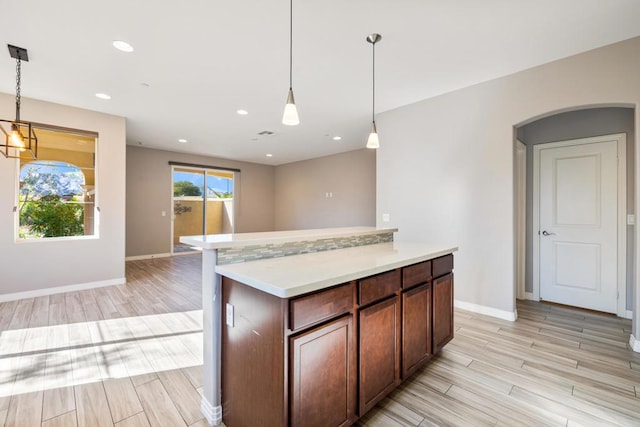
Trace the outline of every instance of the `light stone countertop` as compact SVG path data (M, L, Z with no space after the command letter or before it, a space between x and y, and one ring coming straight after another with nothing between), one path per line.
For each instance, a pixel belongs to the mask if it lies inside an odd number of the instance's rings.
M246 262L244 263L221 265L215 267L215 272L280 298L288 298L319 290L339 284L441 256L457 251L457 247L405 242L391 242L362 246Z
M315 229L262 232L207 235L183 236L180 237L180 242L184 243L205 249L216 249L238 247L254 245L279 244L294 242L336 238L354 236L360 236L378 234L386 232L396 232L398 228L380 228L359 226L361 227L346 227Z

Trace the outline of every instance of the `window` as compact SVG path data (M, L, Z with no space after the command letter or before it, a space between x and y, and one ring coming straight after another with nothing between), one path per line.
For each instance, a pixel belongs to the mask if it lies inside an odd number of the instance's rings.
M96 135L65 130L36 129L38 140L38 160L20 159L20 167L17 212L18 229L17 234L19 240L79 236L92 236L97 234L95 223L95 200L96 196L95 171Z

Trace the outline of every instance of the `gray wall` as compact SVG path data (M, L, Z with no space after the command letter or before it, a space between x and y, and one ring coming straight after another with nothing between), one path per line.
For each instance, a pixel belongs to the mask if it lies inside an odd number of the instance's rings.
M172 211L171 166L167 163L171 161L240 169L239 179L235 181L237 202L236 223L236 232L272 231L274 226L274 167L270 166L203 156L131 146L127 146L126 221L126 257L169 253L171 249L171 215ZM166 216L162 216L162 211L166 212Z
M514 169L514 127L551 114L598 106L634 106L640 104L640 38L634 38L429 99L379 114L376 119L382 144L377 153L377 222L382 224L382 213L390 214L389 226L398 227L397 241L414 240L458 245L455 267L455 297L457 305L505 318L513 318L516 314L515 296ZM638 289L638 268L634 275L633 312L633 332L636 338L640 337L640 293ZM635 110L635 122L639 120L640 111ZM640 204L636 193L635 204ZM636 266L640 255L636 253Z
M365 149L277 166L275 174L275 226L276 230L317 228L343 226L375 226L376 180L376 151Z
M533 248L533 146L538 144L619 133L627 133L627 213L632 214L634 210L635 179L634 181L635 157L634 109L609 107L588 109L557 114L538 120L517 128L518 139L527 145L527 196L526 241L527 252L525 272L526 276L526 292L532 292L533 284L532 258ZM634 231L634 226L627 226L627 291L626 296L627 310L632 310L633 299Z

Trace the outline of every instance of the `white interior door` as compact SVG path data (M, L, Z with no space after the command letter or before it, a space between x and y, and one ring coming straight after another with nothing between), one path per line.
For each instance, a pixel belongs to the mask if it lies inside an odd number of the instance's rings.
M618 305L618 140L605 138L598 142L543 149L539 151L540 172L539 179L539 260L540 298L549 301L606 312L617 313Z

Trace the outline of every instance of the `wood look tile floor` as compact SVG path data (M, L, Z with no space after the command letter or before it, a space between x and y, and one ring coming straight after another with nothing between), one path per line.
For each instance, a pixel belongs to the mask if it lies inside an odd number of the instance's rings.
M200 393L202 385L202 323L200 283L200 255L187 255L170 258L126 262L127 285L122 285L9 302L0 304L0 426L122 426L207 426L200 412ZM459 310L455 312L455 336L442 353L360 420L359 426L499 425L503 426L538 425L607 425L640 426L640 355L627 347L632 324L629 320L548 304L520 301L517 322L508 322Z
M470 426L489 425L512 426L640 426L640 354L631 351L628 344L632 321L611 316L573 308L529 301L517 301L518 321L509 322L460 310L455 311L455 337L433 361L390 395L358 422L362 426Z
M127 427L138 426L207 426L200 410L200 393L202 385L202 343L201 260L199 255L126 262L127 284L9 302L0 304L0 426L47 426Z

